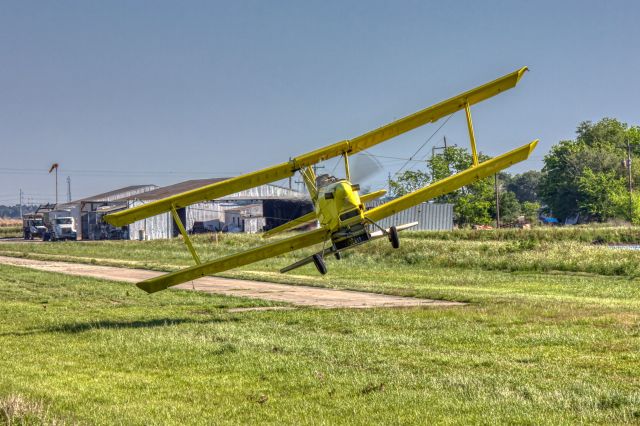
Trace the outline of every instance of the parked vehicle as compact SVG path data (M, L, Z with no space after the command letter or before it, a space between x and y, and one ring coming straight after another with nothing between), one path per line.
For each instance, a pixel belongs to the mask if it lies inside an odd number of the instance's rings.
M43 216L42 214L37 214L33 213L31 214L25 214L22 219L23 221L23 235L25 240L32 240L35 238L42 238L47 231L47 229L44 223Z
M43 241L71 240L75 240L77 236L76 224L75 220L71 215L70 211L66 210L53 210L44 213L43 215L44 223L46 227L46 231L43 237Z

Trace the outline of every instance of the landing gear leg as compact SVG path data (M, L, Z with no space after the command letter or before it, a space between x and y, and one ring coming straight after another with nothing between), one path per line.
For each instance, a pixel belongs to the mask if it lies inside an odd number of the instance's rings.
M400 244L399 240L398 231L396 227L394 226L390 227L388 231L383 228L379 225L373 221L369 220L370 223L374 226L381 230L384 235L386 235L391 243L392 247L395 249L399 248Z

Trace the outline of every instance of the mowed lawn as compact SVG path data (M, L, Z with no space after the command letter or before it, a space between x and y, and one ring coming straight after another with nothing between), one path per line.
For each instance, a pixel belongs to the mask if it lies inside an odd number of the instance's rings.
M0 266L0 408L17 409L16 420L100 424L339 423L359 424L418 423L497 423L552 424L581 422L640 423L640 283L631 267L638 264L638 253L597 247L582 237L552 238L527 234L481 239L461 234L454 240L435 234L412 233L402 240L401 249L393 252L384 241L356 250L340 262L329 261L329 275L320 278L310 266L282 276L272 271L296 259L294 255L253 265L228 275L470 302L466 307L357 310L308 309L230 312L231 308L275 305L271 303L174 290L148 295L127 284ZM169 269L190 263L186 249L176 240L164 242L122 242L0 245L0 254ZM196 243L209 258L259 243L256 237L229 236L216 243L203 237ZM633 239L635 229L604 238L613 241Z

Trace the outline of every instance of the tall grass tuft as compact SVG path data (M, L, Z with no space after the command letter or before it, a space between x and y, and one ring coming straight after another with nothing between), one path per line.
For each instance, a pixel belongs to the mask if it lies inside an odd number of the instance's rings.
M40 401L35 401L29 400L20 395L10 395L0 399L0 423L10 426L15 425L27 425L31 424L38 425L46 425L55 426L69 424L52 415L47 405Z

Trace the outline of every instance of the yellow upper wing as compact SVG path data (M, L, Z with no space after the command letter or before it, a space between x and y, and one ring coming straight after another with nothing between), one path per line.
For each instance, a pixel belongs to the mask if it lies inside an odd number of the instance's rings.
M294 236L238 253L226 256L221 258L147 280L137 283L138 287L149 293L160 291L172 286L176 285L202 277L206 275L217 273L280 255L292 251L297 250L323 242L329 237L327 230L321 228L307 233Z
M464 171L441 180L431 185L398 198L365 212L366 217L373 221L377 221L418 204L455 190L461 187L494 174L516 163L527 159L539 141L535 140L528 144L516 149L479 164Z
M483 101L515 86L528 68L524 67L509 74L403 118L350 140L345 140L294 158L288 162L216 183L132 208L103 216L106 221L115 226L120 226L168 211L173 207L180 208L204 200L211 200L292 176L297 170L346 153L353 154L359 152L428 123L434 122L441 118L464 108L466 104L472 105Z

